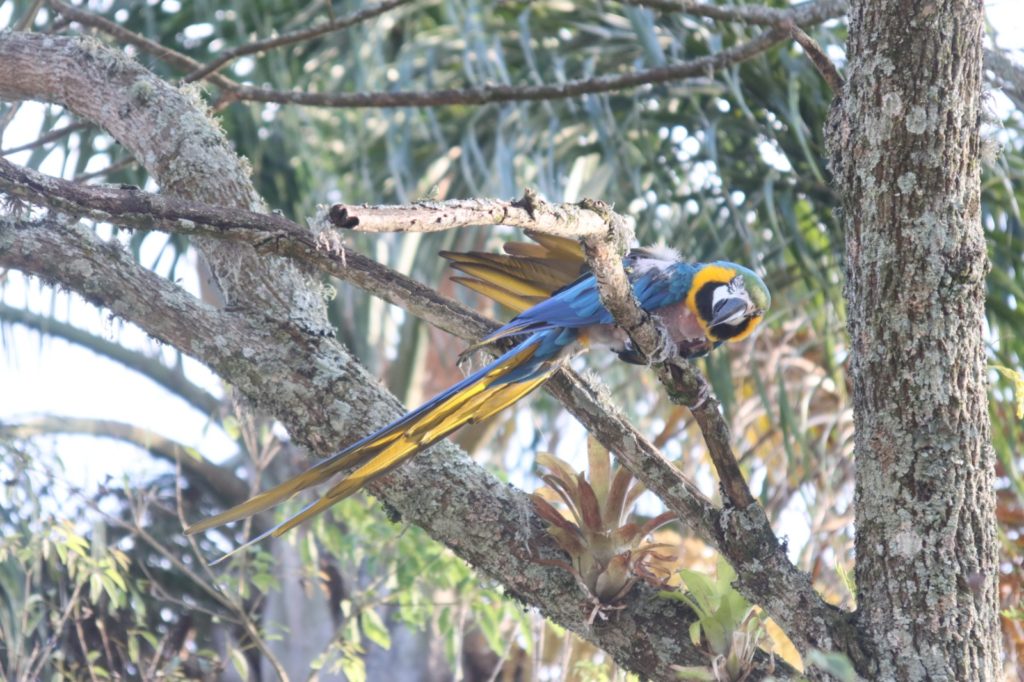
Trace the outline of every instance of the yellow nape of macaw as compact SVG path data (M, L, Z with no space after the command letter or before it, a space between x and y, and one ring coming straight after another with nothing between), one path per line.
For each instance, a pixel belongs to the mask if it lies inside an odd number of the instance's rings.
M643 361L600 301L594 277L587 272L581 248L574 240L530 234L537 243L508 243L503 254L441 252L462 275L454 279L518 312L517 316L479 342L479 346L507 337L516 343L494 361L407 414L293 478L226 511L190 526L185 533L193 534L261 512L344 471L353 470L307 507L247 544L257 542L269 535L278 536L350 495L465 424L481 421L508 407L544 383L558 367L578 351L605 345L627 362ZM757 327L770 305L770 293L760 277L747 268L729 262L687 263L672 248L633 248L622 261L641 307L662 323L683 357L697 357L725 342L744 339Z

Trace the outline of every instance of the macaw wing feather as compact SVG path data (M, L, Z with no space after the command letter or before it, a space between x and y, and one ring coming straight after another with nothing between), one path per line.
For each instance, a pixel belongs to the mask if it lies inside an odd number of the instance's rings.
M563 286L575 278L570 271L566 270L565 266L573 267L569 262L543 258L523 258L500 254L477 252L457 252L443 251L438 254L450 261L452 268L476 276L472 269L480 269L514 279L541 289L543 294L548 295L554 290Z
M528 296L515 293L489 282L470 277L452 276L451 280L479 293L508 308L518 313L523 311L548 297L546 296Z
M490 283L516 295L532 297L545 296L550 294L549 287L546 287L542 277L530 271L536 269L535 265L527 261L512 263L512 267L507 268L501 263L478 263L454 262L451 267L479 280Z
M461 276L453 276L452 281L474 291L515 311L520 312L543 301L548 296L523 296L512 293L495 285L470 278L461 278Z
M581 244L575 239L545 234L528 229L525 234L546 250L549 255L544 257L552 257L577 261L581 266L585 261L585 256Z
M469 277L453 277L453 280L519 313L524 311L576 281L585 269L585 259L580 245L574 240L526 231L527 235L537 243L507 241L504 246L505 254L442 251L440 255L450 261L452 268L463 273Z

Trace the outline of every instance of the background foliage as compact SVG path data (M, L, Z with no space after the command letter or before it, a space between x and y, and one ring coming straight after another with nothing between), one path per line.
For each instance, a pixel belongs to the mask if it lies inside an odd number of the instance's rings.
M700 78L560 100L397 108L329 108L233 101L209 81L194 86L252 167L257 188L272 208L300 220L327 202L405 203L422 198L515 197L531 186L552 202L600 197L634 218L640 242L666 242L695 260L728 257L765 272L775 302L765 328L753 340L700 361L730 417L743 466L777 529L789 535L790 551L829 600L852 607L852 425L844 366L843 239L821 137L831 93L798 48L786 43L744 63ZM525 612L420 533L386 523L386 511L369 499L350 500L291 538L212 573L205 564L252 530L214 534L189 545L179 523L223 506L229 498L170 467L142 480L116 477L84 488L61 472L61 449L40 434L70 431L67 425L10 414L4 418L0 515L0 665L12 679L44 675L205 678L227 669L245 677L253 666L290 668L284 644L327 632L306 665L359 678L375 665L419 657L431 671L474 679L512 679L515 674L600 680L621 674L605 657ZM719 51L759 34L760 28L616 2L427 0L407 3L351 28L233 61L221 73L239 81L284 91L375 92L551 83L650 68ZM1012 371L992 374L992 417L1000 470L999 510L1006 556L1003 589L1008 667L1024 652L1020 603L1024 484L1019 471L1024 443L1012 377L1024 364L1024 241L1020 213L1024 159L1021 112L997 92L990 97L982 215L990 246L988 329L992 363ZM228 48L354 12L359 2L137 0L89 3L95 14L203 63ZM454 361L460 347L441 332L340 283L330 306L341 339L398 395L413 405L461 377ZM30 118L4 102L0 116L39 138L3 139L3 154L37 169L47 163L83 181L147 185L148 179L109 135L53 106ZM552 451L582 470L587 462L581 428L541 394L456 439L479 459L528 490L541 487L532 467L537 450ZM712 495L716 490L699 435L682 410L663 400L651 374L598 355L589 358L627 414ZM505 314L446 282L440 249L498 249L509 232L468 231L422 235L355 235L350 240L365 253L496 316ZM273 425L230 406L230 391L218 389L225 402L204 416L238 445L227 465L254 487L284 478L306 461ZM175 280L196 266L187 239L156 234L116 235L147 265ZM3 29L22 22L38 31L84 31L120 45L109 33L65 22L49 5L0 1ZM45 337L69 314L57 301L27 306L8 295L0 314L8 340L12 325L37 327ZM712 574L715 562L706 549L679 527L658 538L679 545L678 565ZM284 630L275 614L292 589L325 606L309 621ZM841 66L846 26L834 21L808 29ZM131 353L152 357L181 373L182 359L145 341L124 341ZM187 74L164 60L126 45L142 63L174 83ZM175 459L138 430L120 437L154 458ZM642 497L638 512L652 518L663 510ZM105 442L97 438L74 446L101 455ZM19 361L14 344L5 340L9 364ZM95 337L77 342L105 354Z

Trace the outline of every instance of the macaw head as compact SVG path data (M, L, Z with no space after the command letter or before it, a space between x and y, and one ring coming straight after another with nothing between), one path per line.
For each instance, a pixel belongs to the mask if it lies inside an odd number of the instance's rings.
M751 334L763 318L770 306L771 299L769 290L759 276L747 268L730 262L717 261L700 266L695 274L687 299L688 306L696 312L698 320L709 340L716 343L742 340Z

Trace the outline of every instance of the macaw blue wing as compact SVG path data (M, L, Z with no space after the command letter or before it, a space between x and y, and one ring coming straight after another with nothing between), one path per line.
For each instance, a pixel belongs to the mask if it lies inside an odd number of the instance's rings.
M527 309L480 342L485 343L514 335L559 329L577 330L595 325L607 325L615 323L611 313L602 305L594 276L588 273L546 299ZM631 280L633 291L643 309L649 312L682 302L686 297L697 266L688 263L659 261L653 264L644 251L634 251L622 261Z

